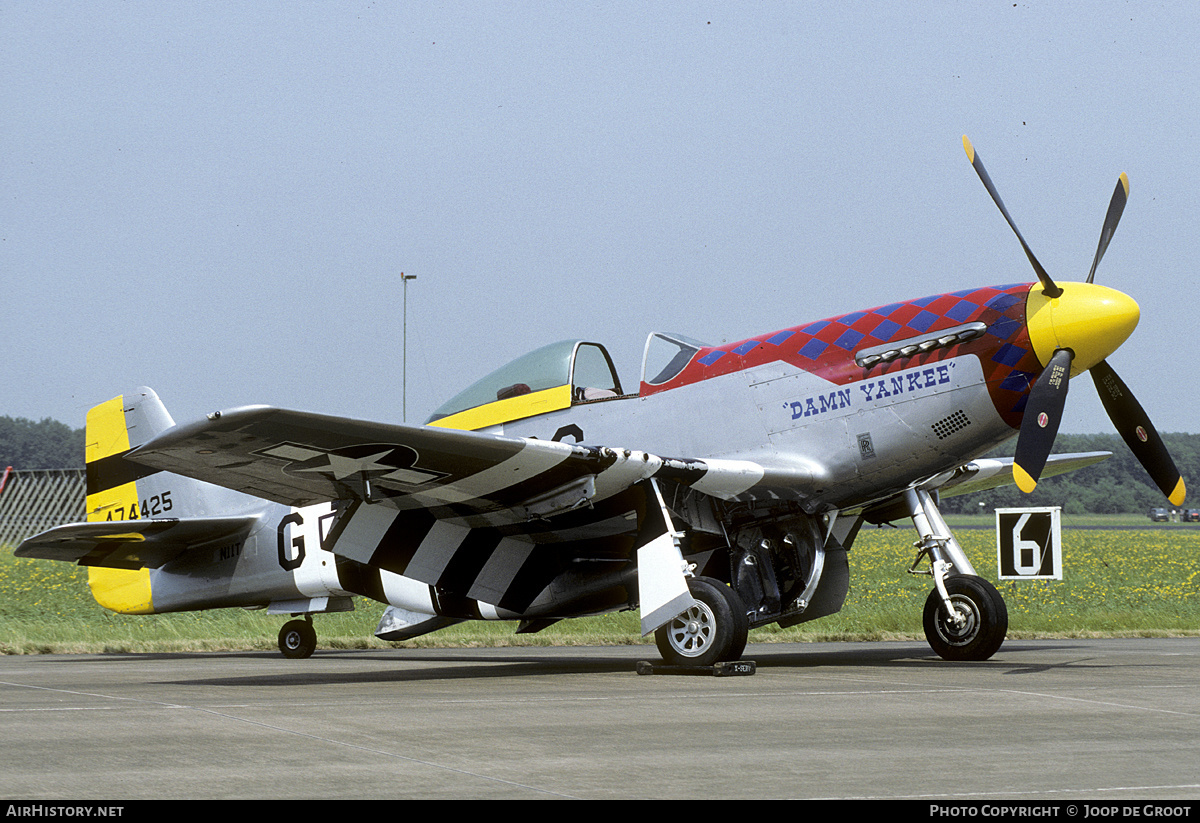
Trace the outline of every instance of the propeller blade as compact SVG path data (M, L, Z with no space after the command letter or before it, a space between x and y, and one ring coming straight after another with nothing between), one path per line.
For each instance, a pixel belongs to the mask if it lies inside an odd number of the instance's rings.
M969 159L977 174L1020 242L1043 287L1043 292L1047 297L1056 298L1062 294L1062 289L1056 285L1038 261L1010 216L976 152L967 136L963 134L963 145Z
M1181 506L1185 497L1185 483L1163 443L1144 410L1112 368L1104 360L1090 370L1101 400L1110 418L1125 441L1158 487L1173 505Z
M1096 253L1086 281L1092 284L1095 272L1114 234L1126 204L1130 190L1127 176L1123 172L1119 177L1105 219Z
M1049 456L1060 424L1068 390L1070 369L1073 353L1068 349L1058 349L1031 389L1019 433L1013 468L1015 481L1022 492L1028 493L1033 491Z

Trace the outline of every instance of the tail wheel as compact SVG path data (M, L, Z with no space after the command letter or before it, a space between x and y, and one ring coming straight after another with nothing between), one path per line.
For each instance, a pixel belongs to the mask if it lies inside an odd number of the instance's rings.
M701 577L689 580L689 589L696 604L656 631L656 644L663 658L668 664L684 666L711 666L718 662L738 659L744 650L748 637L749 621L739 597L729 586L710 578Z
M305 659L312 655L316 647L316 635L315 630L310 622L303 620L293 620L284 624L279 633L278 642L279 649L284 656L291 659Z
M1006 636L1008 625L1007 608L1000 594L991 583L977 576L957 575L946 578L946 588L951 602L960 615L958 620L951 619L937 590L932 591L925 605L923 619L925 634L932 649L943 659L955 661L981 661L990 658L1001 646Z

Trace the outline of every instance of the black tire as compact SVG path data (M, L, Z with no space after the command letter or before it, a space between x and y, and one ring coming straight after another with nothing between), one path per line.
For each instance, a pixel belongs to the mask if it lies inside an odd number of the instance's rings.
M702 667L711 666L718 662L740 659L748 638L749 621L739 597L729 586L711 578L700 577L689 580L689 589L698 604L658 629L655 634L656 644L665 662L672 665Z
M316 647L316 633L311 623L304 620L293 620L284 624L279 633L278 642L279 649L284 656L290 659L305 659L312 655Z
M946 578L947 591L956 608L965 614L964 625L956 626L947 619L947 612L936 588L931 592L924 608L923 621L926 637L932 649L945 660L958 661L986 661L998 651L1006 636L1008 625L1007 609L1002 597L991 583L977 576L956 575Z

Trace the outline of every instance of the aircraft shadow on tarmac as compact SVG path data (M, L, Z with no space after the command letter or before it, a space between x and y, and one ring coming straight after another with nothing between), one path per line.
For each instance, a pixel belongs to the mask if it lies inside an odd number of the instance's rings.
M483 657L475 651L449 650L321 650L306 661L289 661L265 652L152 653L127 655L132 661L238 658L262 660L262 670L248 675L168 681L179 685L248 686L258 687L376 683L495 678L526 678L586 674L636 674L637 661L654 657L649 647L644 654L596 655L583 648L566 653L561 648L548 655L541 649L488 649ZM883 668L929 671L934 668L949 670L985 670L994 675L1029 675L1066 668L1110 668L1114 665L1090 656L1035 663L1019 653L1024 649L1020 641L1011 641L1003 652L989 661L955 663L942 660L920 643L843 645L751 644L743 658L755 661L758 671ZM319 661L339 658L371 665L349 671L322 668ZM1071 650L1070 642L1036 646L1039 653ZM712 677L711 669L674 673ZM406 657L408 651L420 652Z

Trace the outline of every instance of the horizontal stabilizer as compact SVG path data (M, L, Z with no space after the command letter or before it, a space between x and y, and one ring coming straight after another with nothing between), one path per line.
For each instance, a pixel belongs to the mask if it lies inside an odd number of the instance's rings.
M62 525L27 539L14 552L15 556L73 562L81 565L133 570L159 567L185 552L202 550L213 551L239 547L258 522L258 516L178 519L156 519L78 523Z

